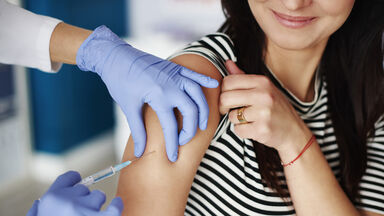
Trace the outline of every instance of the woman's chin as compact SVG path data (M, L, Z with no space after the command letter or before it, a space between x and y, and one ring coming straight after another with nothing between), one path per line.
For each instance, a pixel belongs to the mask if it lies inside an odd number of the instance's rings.
M317 41L312 39L308 37L298 36L293 36L291 37L279 37L271 38L269 42L271 42L276 46L283 49L288 50L302 50L316 46L318 43Z

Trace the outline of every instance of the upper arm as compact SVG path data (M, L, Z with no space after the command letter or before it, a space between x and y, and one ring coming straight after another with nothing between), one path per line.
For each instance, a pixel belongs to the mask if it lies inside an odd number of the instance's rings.
M220 91L220 87L213 89L202 88L209 106L210 111L207 129L204 131L198 130L194 138L187 144L179 147L179 157L177 162L173 163L168 160L165 149L165 143L162 128L155 112L148 106L144 106L144 117L147 136L147 145L144 155L149 152L156 151L149 156L139 160L128 167L121 172L118 187L117 195L122 197L124 202L124 215L182 215L184 211L189 191L197 169L203 156L211 141L220 119L218 104ZM201 56L188 54L176 57L171 61L184 66L199 73L207 75L221 82L222 77L216 68L207 60ZM123 157L123 161L134 158L134 147L132 138L130 138L127 144ZM181 125L182 117L177 113L179 126Z
M383 214L376 213L369 211L361 210L359 211L362 216L383 216Z

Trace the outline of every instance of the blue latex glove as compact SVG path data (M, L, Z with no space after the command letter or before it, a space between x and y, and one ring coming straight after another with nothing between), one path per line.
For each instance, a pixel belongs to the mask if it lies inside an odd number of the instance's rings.
M209 109L204 95L201 89L200 85L210 88L215 88L219 85L216 80L194 72L177 64L159 58L134 48L122 40L105 26L100 26L84 41L78 51L76 60L78 67L82 70L95 72L102 78L114 100L118 103L127 118L132 134L135 145L135 156L139 157L144 153L146 142L146 131L143 122L142 115L142 107L144 103L149 104L156 113L161 123L165 138L167 155L170 161L175 162L178 156L178 146L185 144L193 138L196 132L198 123L201 130L206 130L209 113ZM174 113L174 108L177 108L183 116L183 127L178 137L178 130L177 123Z
M70 171L58 177L41 199L35 201L32 207L27 214L27 216L69 216L120 216L123 209L123 204L121 198L118 197L113 199L108 207L105 211L100 211L100 209L104 203L106 198L103 192L96 190L91 192L86 186L80 184L76 185L81 179L79 172Z

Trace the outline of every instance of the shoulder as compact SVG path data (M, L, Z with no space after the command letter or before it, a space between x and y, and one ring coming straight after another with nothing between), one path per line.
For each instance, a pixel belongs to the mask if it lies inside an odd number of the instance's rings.
M209 62L219 71L222 76L226 76L227 72L225 68L225 61L230 60L236 62L237 60L235 52L234 44L228 35L221 33L213 33L205 36L200 39L189 44L168 58L173 59L179 56L184 55L190 55L201 56L199 57L193 57L199 59L204 59Z

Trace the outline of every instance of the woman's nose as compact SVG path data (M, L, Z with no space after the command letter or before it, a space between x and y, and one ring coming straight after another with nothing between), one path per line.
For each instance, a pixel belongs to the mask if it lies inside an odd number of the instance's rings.
M312 2L312 0L282 0L283 3L287 9L293 11L298 10L305 7L309 6Z

